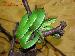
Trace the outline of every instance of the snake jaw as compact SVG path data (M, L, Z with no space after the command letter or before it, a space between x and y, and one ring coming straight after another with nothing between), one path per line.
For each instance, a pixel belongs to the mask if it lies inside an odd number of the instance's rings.
M51 17L51 18L44 20L44 21L39 29L42 31L47 31L53 29L54 27L50 25L56 21L56 17Z

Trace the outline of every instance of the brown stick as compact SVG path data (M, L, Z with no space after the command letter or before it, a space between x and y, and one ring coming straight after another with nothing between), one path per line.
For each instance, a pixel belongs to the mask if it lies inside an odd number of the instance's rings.
M51 35L58 32L60 33L60 31L64 29L67 25L66 22L62 21L60 25L53 29L48 31L43 32L43 35L46 37L46 36ZM66 56L63 52L58 49L50 42L46 40L46 38L45 39L45 41L50 44L50 45L53 49L55 51L59 52L62 56ZM62 33L61 32L61 34L62 34Z
M14 31L13 29L13 37L11 41L11 47L9 52L9 56L14 56L15 55L14 52L14 48L16 37L16 31L19 23L17 21L16 26Z
M28 14L31 14L31 11L29 6L27 0L22 0L24 6Z
M60 33L58 34L63 35L63 31L62 33L61 30L62 32L67 25L66 22L62 21L61 20L61 24L55 28L51 30L47 31L44 31L42 32L45 37L51 35L55 33Z

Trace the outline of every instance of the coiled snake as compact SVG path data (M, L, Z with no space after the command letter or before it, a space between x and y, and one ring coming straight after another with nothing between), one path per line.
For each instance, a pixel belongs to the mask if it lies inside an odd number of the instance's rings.
M45 12L43 8L38 8L40 9L33 10L31 14L29 15L30 14L25 14L22 18L19 25L17 30L16 37L19 41L22 48L26 49L29 48L35 44L38 40L41 34L40 35L41 31L48 30L49 30L53 28L51 25L50 27L50 23L54 23L56 19L54 18L51 19L51 18L47 20L45 20ZM33 33L34 33L33 39L30 39Z

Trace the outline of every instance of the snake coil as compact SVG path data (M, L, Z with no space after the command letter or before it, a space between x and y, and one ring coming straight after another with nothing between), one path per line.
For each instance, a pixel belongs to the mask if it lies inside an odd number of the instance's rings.
M16 33L16 37L19 41L22 48L26 49L29 48L35 44L38 40L40 35L39 35L38 31L37 31L39 27L40 27L43 22L45 17L45 13L44 9L36 9L38 10L33 10L31 14L32 15L25 14L22 18L19 25ZM31 40L29 40L33 32L35 33L33 39Z

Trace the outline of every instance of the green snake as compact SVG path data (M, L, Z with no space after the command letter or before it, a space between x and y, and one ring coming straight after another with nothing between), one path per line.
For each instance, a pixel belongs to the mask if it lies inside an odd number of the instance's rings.
M48 30L52 29L54 27L50 26L50 24L55 22L56 20L56 18L51 18L46 20L45 17L45 13L44 9L40 8L39 9L33 10L31 14L29 15L30 14L25 14L22 18L20 22L16 33L16 37L20 43L21 47L25 49L27 49L33 46L38 40L41 35L41 31ZM35 33L33 37L33 39L30 39L33 33Z

